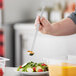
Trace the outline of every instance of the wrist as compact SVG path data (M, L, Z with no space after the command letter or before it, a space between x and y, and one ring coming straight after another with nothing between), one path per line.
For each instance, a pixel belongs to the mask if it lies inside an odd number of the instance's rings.
M58 36L58 31L57 33L58 29L58 26L56 26L60 24L58 23L52 23L50 26L51 28L49 32L48 33L48 34L56 36Z
M53 35L55 31L54 30L54 26L53 28L54 24L50 24L49 28L48 26L47 34L52 35Z

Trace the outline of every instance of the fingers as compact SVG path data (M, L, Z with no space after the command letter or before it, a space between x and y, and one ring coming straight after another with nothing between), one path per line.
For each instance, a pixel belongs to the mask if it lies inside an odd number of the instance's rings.
M42 28L42 24L41 26L40 24L39 31L41 31L43 27Z
M50 24L48 20L43 17L40 19L40 15L39 17L38 15L35 21L35 25L39 24L43 26L48 26L46 25Z
M43 33L47 33L47 31L48 31L50 26L50 22L46 19L43 17L40 19L40 16L38 16L35 21L35 26L37 26L37 24L40 24L39 31Z
M41 23L40 22L40 16L37 16L36 20L35 21L35 26L37 26L37 24L40 24L39 31L41 31L42 27Z
M37 16L36 20L35 21L35 25L40 24L40 16Z
M50 23L47 19L46 20L43 16L40 21L44 27L48 27L46 26L50 25Z

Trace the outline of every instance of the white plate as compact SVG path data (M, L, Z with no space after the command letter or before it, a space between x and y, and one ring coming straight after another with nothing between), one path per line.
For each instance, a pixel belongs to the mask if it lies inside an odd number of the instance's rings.
M23 72L17 71L17 68L13 70L15 71L15 72L20 74L29 75L35 75L33 76L38 75L48 75L48 71L46 72Z
M31 75L41 75L48 74L48 72L19 72L20 74Z

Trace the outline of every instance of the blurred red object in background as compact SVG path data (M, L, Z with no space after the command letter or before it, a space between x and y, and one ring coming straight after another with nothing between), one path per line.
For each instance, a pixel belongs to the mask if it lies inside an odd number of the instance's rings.
M4 8L3 7L3 0L0 0L0 9Z
M0 56L4 56L4 36L2 26L2 21L3 19L2 20L3 16L2 18L3 14L2 16L3 12L3 0L0 0Z
M68 12L72 12L71 13L75 11L75 3L69 3L67 6L67 7Z
M64 13L64 18L67 18L71 13L75 11L75 7L76 3L72 3L72 1L70 4L69 2L66 6Z
M4 56L4 37L3 30L0 30L0 56Z

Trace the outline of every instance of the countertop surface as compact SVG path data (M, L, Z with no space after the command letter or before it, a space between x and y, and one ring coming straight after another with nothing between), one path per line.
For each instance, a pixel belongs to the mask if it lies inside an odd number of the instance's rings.
M4 76L18 76L18 74L14 71L16 70L13 70L17 68L10 67L6 67L5 70Z
M15 24L14 27L15 30L28 30L35 29L35 25L33 24L28 23L30 24L25 23L27 24Z

